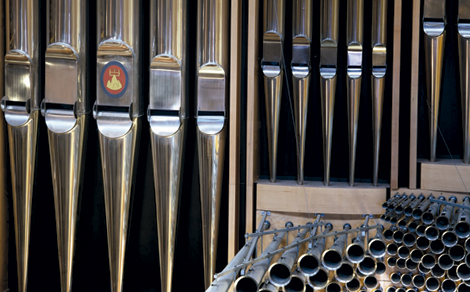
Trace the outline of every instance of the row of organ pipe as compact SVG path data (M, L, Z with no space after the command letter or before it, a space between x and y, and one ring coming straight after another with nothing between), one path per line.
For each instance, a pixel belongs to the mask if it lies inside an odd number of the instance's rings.
M162 291L171 291L180 188L186 131L196 131L199 154L199 178L203 219L204 255L204 267L206 278L211 278L215 266L218 232L218 221L227 128L229 54L229 1L211 0L198 0L197 61L196 72L188 72L188 44L187 0L155 0L150 3L150 24L142 22L142 0L105 0L96 2L77 0L9 0L6 5L7 27L7 45L5 59L5 96L1 102L8 128L17 258L18 291L26 291L32 202L37 147L39 115L43 115L47 125L53 184L60 270L61 291L71 291L73 259L80 187L83 179L83 164L86 148L87 126L91 112L97 124L101 156L108 244L111 291L122 291L124 263L129 222L129 213L138 146L143 117L146 113L150 127L151 145L153 161ZM196 105L196 129L188 129L188 77L195 73L197 82ZM41 43L40 30L40 5L47 5L47 43ZM143 98L142 68L148 68L150 84L148 109ZM45 68L45 98L41 101L40 85L41 67ZM149 44L150 64L142 64L143 44ZM96 5L96 27L91 27L88 7ZM90 86L89 74L96 69L96 89ZM150 25L150 35L142 37L143 25ZM96 102L91 106L90 96L91 90L96 90ZM97 37L97 47L91 48L88 41L93 37ZM96 51L96 60L90 60L88 53L91 49ZM45 47L44 56L40 56L40 47Z

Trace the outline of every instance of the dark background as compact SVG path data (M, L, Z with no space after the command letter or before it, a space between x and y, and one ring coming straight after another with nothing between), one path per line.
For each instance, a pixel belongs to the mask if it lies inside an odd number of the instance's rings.
M73 291L110 291L106 229L100 154L95 120L90 117L84 179L76 238L76 248L73 271ZM160 279L153 179L148 124L144 115L142 122L138 167L133 197L124 276L124 291L160 291ZM47 129L41 116L40 121L37 169L36 173L32 212L28 291L60 291L54 210ZM203 274L201 215L199 196L198 168L194 117L189 119L175 258L173 290L180 291L189 288L195 291L204 291ZM440 128L453 157L458 158L462 154L461 123L456 23L457 1L447 1L447 13L448 17ZM342 0L340 8L340 24L338 70L338 82L335 106L331 171L332 181L346 181L348 176L348 157L346 97L346 1ZM364 39L364 56L356 167L356 181L371 182L372 164L371 76L371 14L372 0L365 0ZM323 180L323 162L318 68L319 54L319 1L314 1L314 21L312 55L312 73L308 117L305 166L306 180ZM278 159L278 179L295 179L297 174L294 129L287 88L293 93L290 68L292 37L290 18L292 13L291 1L286 1L286 31L284 47L286 70L281 108ZM408 187L410 84L412 1L403 1L402 21L401 69L399 187ZM379 177L381 183L388 183L390 175L390 155L392 79L393 15L394 0L388 2L388 66L384 105ZM241 112L240 239L242 245L245 224L246 144L246 81L242 78ZM425 101L425 69L421 61L419 86L418 157L429 157L429 142L427 108ZM217 271L223 270L227 258L227 229L228 163L226 163L221 209ZM91 0L89 7L89 57L90 105L95 102L96 8ZM263 78L260 70L259 82L260 108L260 173L263 178L269 177L265 117ZM195 72L196 56L197 1L188 1L188 26L189 72ZM16 262L13 221L13 212L10 212L9 286L12 291L17 291ZM149 64L148 26L149 14L149 1L143 1L141 20L143 37L142 64ZM246 57L248 0L243 0L243 31L242 74L246 75ZM142 65L143 98L148 105L148 65ZM189 74L190 113L194 113L195 74ZM45 48L45 17L41 18L41 65ZM440 158L451 157L440 136L437 151ZM262 57L262 17L260 17L260 57ZM45 16L45 1L40 1L40 15ZM11 185L6 191L12 211ZM425 57L421 49L420 61ZM262 16L262 0L259 10Z

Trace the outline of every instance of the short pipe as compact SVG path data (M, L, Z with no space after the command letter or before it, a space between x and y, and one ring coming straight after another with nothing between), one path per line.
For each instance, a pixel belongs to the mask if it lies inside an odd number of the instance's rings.
M410 274L402 274L401 279L400 277L400 282L406 287L410 286L412 283L412 275Z
M416 249L411 250L410 255L410 259L416 263L418 263L419 264L423 255L423 252L419 249L416 248Z
M468 238L470 234L470 224L465 221L460 221L455 225L455 229L454 230L457 236L462 239L463 238Z
M411 232L407 233L403 236L403 244L408 247L413 247L411 246L415 245L416 239L416 235L413 233L409 233Z
M343 262L343 263L335 272L335 277L339 282L343 283L347 283L353 279L354 277L354 268L352 264L347 262Z
M428 291L437 291L439 289L440 285L439 280L434 277L430 277L426 279L425 286Z
M386 262L388 267L392 268L396 267L396 265L397 259L394 257L390 257L388 258L387 258Z
M447 231L442 234L441 239L445 246L447 247L451 247L455 246L458 242L458 238L455 232L453 231Z
M444 276L445 274L445 270L443 270L443 269L438 266L440 265L435 265L431 270L431 275L437 278L440 278Z
M457 265L455 265L450 269L446 271L447 278L451 279L453 281L459 281L460 279L458 275L457 274Z
M456 272L458 277L462 280L465 281L470 280L470 267L466 265L468 264L462 263L459 265L458 266Z
M386 265L382 262L381 261L376 263L376 269L375 274L377 275L381 275L385 273L386 271Z
M340 284L335 282L331 282L326 286L325 291L326 292L341 292L342 290L342 288Z
M445 249L445 245L443 243L440 239L436 239L438 240L431 241L430 245L430 249L432 253L437 254L435 255L443 253Z
M410 253L410 251L408 247L402 245L398 248L397 253L398 257L401 258L405 259L409 257Z
M427 250L428 249L430 245L430 241L425 237L423 236L421 236L417 238L416 243L417 248L423 251Z
M396 267L399 269L405 269L406 267L406 259L400 258L397 259Z
M369 289L373 289L377 287L378 286L378 282L375 276L369 275L364 280L364 286Z
M455 282L450 279L444 279L441 284L441 288L443 292L454 292L456 290L457 286Z
M394 273L390 274L390 281L395 284L396 284L400 283L401 277L401 273L399 272L392 272Z
M325 288L328 283L329 278L328 276L328 272L324 269L320 267L315 275L308 277L308 284L317 289L321 289Z
M460 245L454 245L448 249L448 253L451 259L455 262L457 262L463 260L465 256L465 252L464 248Z
M363 274L367 276L373 274L376 270L376 263L375 259L367 255L368 256L365 256L363 261L362 262L358 264L357 269Z
M418 269L420 273L424 274L428 274L432 271L431 270L423 266L422 262L421 261L418 265Z
M355 263L360 263L364 258L365 254L363 246L360 246L362 245L355 243L351 243L346 249L346 257L350 262Z
M417 287L418 288L423 288L425 285L425 277L423 275L419 274L413 276L412 281L413 286Z
M438 259L438 264L440 268L444 270L448 270L452 268L454 264L454 260L450 257L450 255L445 253L445 254L440 255Z
M439 238L440 234L439 230L434 226L428 226L425 230L425 237L431 241L437 240Z
M292 276L289 283L284 287L284 291L287 292L304 292L305 290L305 282L303 276L302 277L299 275L292 275Z
M393 256L397 254L398 247L397 246L395 243L391 243L387 245L386 250L387 254L391 255Z
M349 290L347 291L354 292L359 291L361 287L361 283L360 282L357 278L353 278L352 280L347 283L346 284L346 288Z
M405 264L406 268L410 271L413 271L417 269L418 265L419 264L413 261L409 258L407 258L405 262Z
M436 264L436 260L434 255L428 253L428 254L423 255L421 262L424 267L428 269L432 269Z

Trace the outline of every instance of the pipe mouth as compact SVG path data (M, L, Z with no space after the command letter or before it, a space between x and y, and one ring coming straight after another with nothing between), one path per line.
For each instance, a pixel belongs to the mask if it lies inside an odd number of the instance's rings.
M439 256L438 260L438 264L440 268L444 270L448 270L452 268L454 264L454 262L452 258L447 254L443 254Z
M409 258L407 258L405 264L406 268L410 271L412 271L416 269L418 265L419 264L413 261Z
M403 240L404 233L400 230L396 230L393 234L392 239L393 237L393 241L399 244L401 244Z
M421 262L424 267L428 269L432 269L436 264L436 260L434 256L435 255L430 254L426 254L421 258Z
M462 260L465 256L465 252L464 248L460 245L455 245L451 247L450 247L448 251L448 253L451 259L455 262Z
M462 239L463 238L467 238L470 234L470 225L465 221L459 221L461 222L457 223L454 229L455 232L458 237Z
M453 292L455 291L457 287L455 283L455 282L450 279L445 279L441 284L442 291L445 292Z
M387 266L391 268L396 267L396 263L397 261L395 257L389 257L387 260Z
M323 253L323 265L329 270L334 270L338 269L341 265L343 258L342 260L342 256L340 253L333 249L329 249Z
M270 282L278 287L281 286L285 286L290 283L291 277L291 273L289 267L283 263L276 263L270 266L268 273Z
M416 240L416 236L412 233L408 232L410 233L406 233L403 237L403 244L408 247L412 247L415 244Z
M396 288L394 286L390 286L388 287L387 287L385 291L388 292L396 292Z
M422 215L423 212L418 208L414 208L416 209L413 209L412 213L412 217L415 219L420 219Z
M398 247L397 246L395 243L391 243L387 245L386 250L389 255L393 255L392 256L397 254Z
M432 226L428 226L425 230L425 237L429 239L431 241L437 240L438 239L440 234L438 229L436 227Z
M440 278L444 276L445 275L445 271L438 266L440 265L435 265L431 270L432 277L433 276L437 278Z
M467 266L467 264L463 263L459 265L458 264L457 271L457 275L461 280L466 281L470 279L470 267Z
M412 283L412 276L409 274L403 274L400 279L401 283L405 286L410 286Z
M430 248L431 252L435 253L436 254L440 254L444 252L445 248L445 246L441 240L437 239L438 240L431 241Z
M362 262L358 264L357 269L363 274L367 276L373 274L376 270L376 262L373 258L369 256L365 256L363 261Z
M470 292L470 287L467 283L463 282L462 282L458 285L457 290L459 292Z
M469 251L470 253L470 238L469 238L465 240L465 245L464 243L465 249L468 253Z
M254 292L258 291L259 287L258 283L251 277L246 275L241 277L235 282L235 287L234 291L239 292Z
M410 225L409 223L407 227L409 231L409 232L414 233L415 233L418 225L416 221L411 222Z
M410 253L410 251L408 247L404 246L400 246L397 251L397 254L399 258L401 258L405 259L409 257Z
M423 255L423 252L419 249L416 248L416 249L411 250L410 255L410 259L414 262L419 264Z
M460 279L458 275L457 274L457 267L459 266L454 265L452 268L446 271L447 277L453 281L459 281Z
M434 221L434 215L430 212L424 212L421 217L421 221L422 220L424 224L429 225L433 223Z
M412 216L413 208L409 206L405 208L404 211L405 216Z
M416 243L417 248L423 251L428 249L430 244L430 241L426 238L427 237L421 236L417 238Z
M405 269L406 267L406 259L400 258L397 260L396 267L400 269Z
M395 208L395 212L398 214L401 214L404 210L404 208L400 205Z
M354 278L354 267L350 264L346 262L342 262L344 263L335 271L335 275L337 280L342 283L346 283L350 281Z
M360 244L353 243L348 246L346 250L346 256L349 261L353 263L357 263L361 262L364 258L365 254L364 249Z
M428 277L425 283L426 288L430 291L437 291L439 288L439 280L433 277Z
M452 231L447 231L443 233L441 238L445 246L450 247L452 247L456 245L458 241L457 235Z
M298 268L301 273L305 276L311 276L315 275L318 271L320 264L320 263L317 257L313 255L309 254L304 254L299 258L298 263Z
M284 287L284 291L287 292L304 292L305 288L305 283L302 278L301 278L297 276L292 276L289 283Z
M402 219L397 222L397 226L401 228L406 227L409 218L406 217Z
M389 229L385 230L384 229L383 234L384 238L388 241L392 240L393 236L393 231L392 231Z
M416 288L421 288L425 286L425 280L424 276L423 276L419 274L414 276L413 275L412 282L413 286L418 287Z
M317 273L315 275L308 277L308 283L313 287L319 289L325 288L328 283L328 273L323 268L319 268Z
M406 290L404 288L400 287L401 288L397 288L396 291L397 292L406 292Z
M391 217L390 219L390 223L393 225L397 223L398 222L398 218L395 216L396 217Z
M328 284L325 289L326 292L340 292L342 291L341 287L338 283L334 282L332 282Z
M390 275L390 281L395 284L400 283L401 278L401 274L399 272L395 272Z
M369 275L364 280L364 286L369 289L373 289L377 287L378 286L378 282L376 278L376 277Z
M436 222L435 223L436 227L440 230L445 230L449 228L450 224L449 219L445 216L440 216L436 218Z
M355 292L360 290L360 282L357 278L353 278L352 280L347 283L346 282L346 286L348 290L348 291Z
M422 224L420 225L418 225L416 229L416 234L419 236L425 236L425 234L426 226Z
M423 266L422 262L421 261L418 265L418 271L419 269L420 273L425 274L429 274L431 270Z
M314 288L311 286L307 284L305 286L305 291L303 292L314 292Z
M386 265L382 262L377 262L376 265L376 269L375 274L380 275L384 274L386 271Z
M382 240L378 239L373 239L369 244L369 252L372 257L379 258L385 256L386 250L386 246L384 242ZM404 237L403 240L404 242Z

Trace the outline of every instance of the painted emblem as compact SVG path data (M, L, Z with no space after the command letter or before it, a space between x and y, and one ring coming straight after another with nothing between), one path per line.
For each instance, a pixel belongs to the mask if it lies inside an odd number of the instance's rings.
M120 98L125 92L127 88L128 82L128 76L126 68L124 67L122 63L115 61L109 61L104 67L101 74L101 87L109 97L114 98Z

